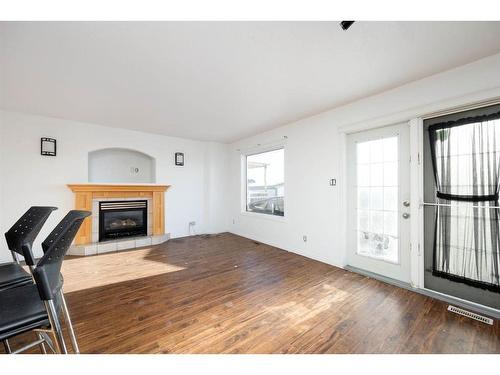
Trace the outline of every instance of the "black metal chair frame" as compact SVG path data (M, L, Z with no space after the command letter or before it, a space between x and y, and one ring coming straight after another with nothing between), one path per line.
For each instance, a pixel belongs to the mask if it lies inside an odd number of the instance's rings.
M61 323L59 319L59 311L62 310L69 333L74 353L79 353L79 349L62 288L63 280L60 270L65 256L84 219L91 214L87 211L72 210L61 221L42 244L45 253L33 270L35 284L14 289L21 292L30 288L37 288L39 299L32 301L34 303L42 301L47 315L48 324L45 319L16 329L9 338L25 332L32 331L36 332L39 339L14 351L9 348L8 353L19 353L38 345L43 353L46 353L45 343L52 351L67 354L67 348L64 340ZM50 339L49 334L53 334L54 342ZM0 301L2 296L0 291Z
M32 272L35 264L35 260L32 251L33 243L48 218L52 212L57 209L56 207L40 206L32 206L23 215L5 234L7 244L13 258L14 262L0 266L0 272L11 273L13 270L16 274L16 277L9 280L5 280L0 286L0 290L3 290L22 285L27 284L32 282ZM23 255L26 265L28 265L31 274L27 273L22 267L18 255Z
M16 276L9 280L5 280L0 286L0 291L27 285L33 283L33 279L32 275L35 263L35 259L32 251L33 243L49 216L58 207L44 206L31 206L5 234L7 245L15 262L0 266L0 272L4 271L11 274L15 272ZM19 258L19 254L24 257L26 265L28 265L30 273L27 273L22 267ZM3 344L7 353L11 350L8 340L4 340Z

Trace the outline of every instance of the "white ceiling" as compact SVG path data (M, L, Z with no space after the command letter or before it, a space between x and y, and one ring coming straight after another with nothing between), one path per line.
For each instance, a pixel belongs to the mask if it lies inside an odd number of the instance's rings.
M0 22L0 107L4 109L201 140L230 142L411 81L500 52L500 22L357 22L345 33L335 22Z

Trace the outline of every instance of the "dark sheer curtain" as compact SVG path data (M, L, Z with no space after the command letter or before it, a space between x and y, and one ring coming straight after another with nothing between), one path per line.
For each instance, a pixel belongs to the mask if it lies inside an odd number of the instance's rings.
M449 122L436 124L429 127L431 150L436 186L436 216L434 240L433 275L500 293L499 269L500 257L499 217L500 213L498 208L489 208L499 206L500 164L500 113L490 115L468 118Z

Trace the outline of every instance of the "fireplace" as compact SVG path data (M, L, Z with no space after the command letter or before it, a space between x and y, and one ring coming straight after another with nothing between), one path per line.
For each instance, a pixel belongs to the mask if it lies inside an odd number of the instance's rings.
M135 200L133 201L103 201L99 202L99 241L111 240L126 237L147 236L147 200Z

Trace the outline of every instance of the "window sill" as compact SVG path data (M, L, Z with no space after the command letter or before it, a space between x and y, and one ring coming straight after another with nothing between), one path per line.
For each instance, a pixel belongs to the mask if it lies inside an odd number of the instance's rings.
M280 216L267 214L244 211L240 211L240 215L250 217L261 219L278 222L282 222L283 223L287 222L287 218L284 216Z

